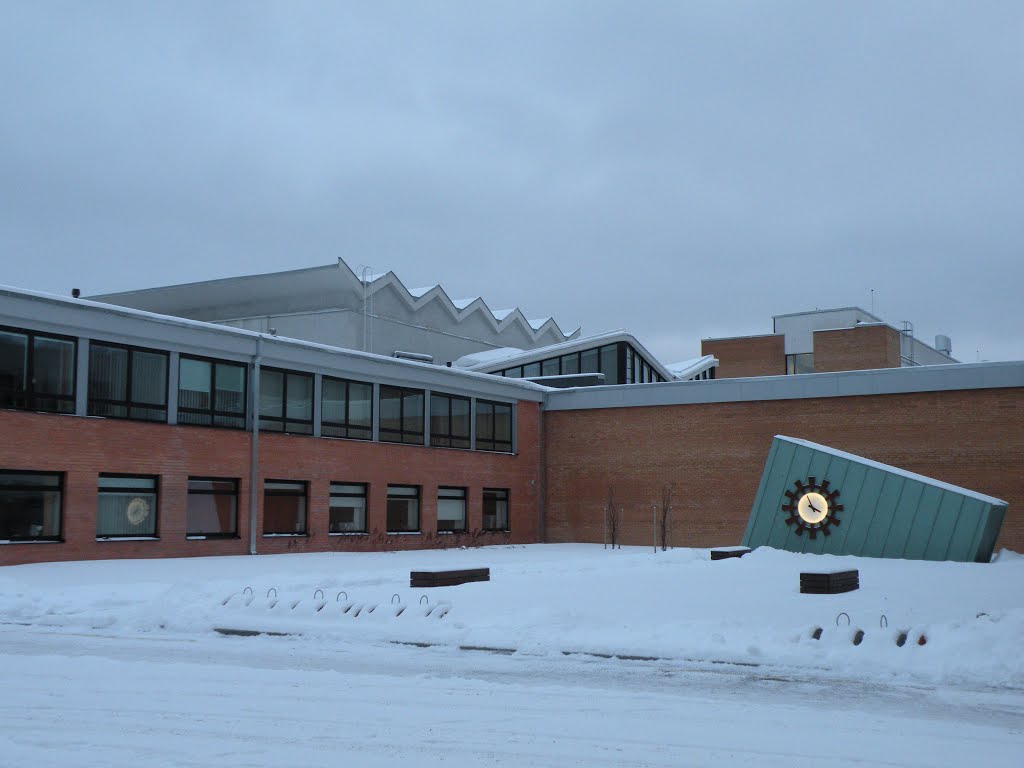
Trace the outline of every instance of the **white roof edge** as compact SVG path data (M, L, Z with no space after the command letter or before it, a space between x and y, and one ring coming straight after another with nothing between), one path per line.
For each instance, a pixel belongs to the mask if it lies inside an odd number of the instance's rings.
M857 311L874 318L879 322L885 322L882 318L858 306L847 306L843 307L838 307L821 309L809 310L797 312L772 315L772 319L809 315L830 313L834 312Z
M870 467L892 473L936 487L966 496L994 505L1009 506L1006 501L916 473L854 454L799 438L794 438L776 434L774 438L813 449Z

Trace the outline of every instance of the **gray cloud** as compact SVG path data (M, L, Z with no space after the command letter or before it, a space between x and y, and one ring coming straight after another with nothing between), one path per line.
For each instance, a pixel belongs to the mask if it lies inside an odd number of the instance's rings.
M875 307L889 321L912 320L923 339L946 332L963 360L1024 358L1019 286L1024 285L1024 7L1014 2L957 4L633 3L388 4L126 3L8 4L0 28L0 241L5 283L64 293L73 285L96 292L327 263L337 257L397 272L409 286L442 282L453 296L483 295L492 307L515 306L591 333L626 326L666 360L697 355L700 337L770 331L772 314L851 304Z

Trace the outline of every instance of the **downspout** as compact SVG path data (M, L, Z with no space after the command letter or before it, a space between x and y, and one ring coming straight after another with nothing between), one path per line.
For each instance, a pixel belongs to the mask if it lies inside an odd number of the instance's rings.
M545 393L545 400L540 404L539 421L539 434L540 438L539 453L539 482L540 486L538 496L538 543L546 543L546 511L547 489L547 446L546 423L546 409L547 399Z
M252 359L251 406L252 422L251 441L249 518L249 554L253 555L257 554L257 509L259 494L259 394L260 368L262 357L262 334L257 337L256 352Z

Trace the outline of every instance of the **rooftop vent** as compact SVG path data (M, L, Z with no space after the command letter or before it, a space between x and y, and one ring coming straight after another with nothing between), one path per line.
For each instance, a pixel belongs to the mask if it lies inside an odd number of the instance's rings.
M945 335L936 335L935 340L935 348L940 352L948 356L951 356L951 340L949 336Z
M391 355L396 358L410 360L427 363L433 363L434 359L432 355L424 353L420 353L396 350Z

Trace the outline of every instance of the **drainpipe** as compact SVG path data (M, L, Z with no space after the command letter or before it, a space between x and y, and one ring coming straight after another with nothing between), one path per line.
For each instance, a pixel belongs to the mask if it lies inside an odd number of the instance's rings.
M257 507L259 495L259 395L260 368L262 357L262 334L257 337L256 352L252 361L252 379L250 390L252 394L251 407L252 420L251 441L250 476L249 527L249 554L253 555L257 554Z

